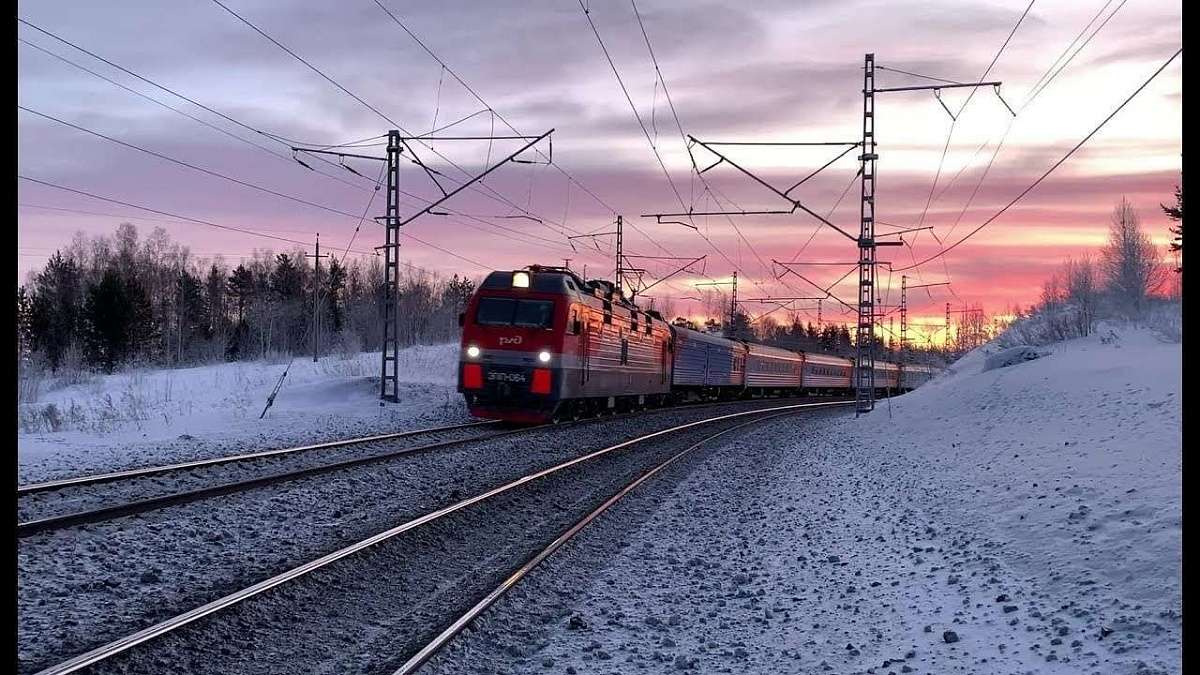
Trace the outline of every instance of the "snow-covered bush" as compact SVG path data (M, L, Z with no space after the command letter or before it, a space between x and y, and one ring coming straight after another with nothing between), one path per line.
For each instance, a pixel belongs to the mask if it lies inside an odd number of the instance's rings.
M40 395L47 383L47 370L45 362L41 355L35 353L25 357L18 357L17 399L18 405L37 403Z
M1022 346L1042 346L1086 336L1090 331L1090 327L1075 307L1069 304L1063 303L1037 309L1028 315L1017 318L996 339L995 344L1002 348Z
M1163 338L1172 342L1181 342L1183 329L1182 310L1182 302L1177 300L1153 304L1146 312L1143 321L1144 325L1153 330Z
M338 335L334 347L335 352L341 360L346 361L356 358L363 350L362 341L357 331L347 329Z
M1047 352L1025 345L1005 349L989 356L985 360L983 370L988 371L1000 368L1008 367L1045 356Z

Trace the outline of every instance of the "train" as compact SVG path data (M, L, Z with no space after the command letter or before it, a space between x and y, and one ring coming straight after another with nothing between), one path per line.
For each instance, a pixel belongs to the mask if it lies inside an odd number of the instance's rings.
M657 311L639 309L606 280L584 280L568 268L532 265L523 269L494 271L484 278L459 318L462 334L457 390L464 396L469 412L475 417L533 424L695 401L780 396L838 396L853 393L854 360L827 354L796 351L722 337L667 322ZM935 376L936 370L927 366L875 360L875 385L879 396L910 391Z

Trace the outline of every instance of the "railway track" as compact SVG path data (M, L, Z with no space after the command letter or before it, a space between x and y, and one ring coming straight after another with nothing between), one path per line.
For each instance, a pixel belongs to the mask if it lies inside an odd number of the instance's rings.
M333 622L331 639L338 643L374 640L363 661L334 665L332 669L380 672L412 672L533 568L629 492L706 443L758 421L805 411L835 410L849 401L781 405L713 416L644 434L540 469L406 521L357 542L40 671L42 675L73 673L85 668L102 671L151 672L199 665L220 672L292 672L309 657L329 656L328 645L294 640L298 627ZM236 646L258 649L260 645L273 645L274 652L239 656Z
M18 485L16 492L20 496L86 485L93 485L178 471L294 454L345 447L353 445L394 440L422 435L456 431L471 428L498 424L497 420L482 420L468 423L338 440L300 446L222 456L165 465L144 467Z
M491 440L528 432L543 427L529 427L388 449L381 452L368 449L364 454L331 462L308 464L300 462L298 467L232 480L225 479L219 474L207 485L74 511L28 518L17 523L18 538L80 525L91 524L171 506L226 495L259 487L388 460L427 451L450 448L473 442ZM134 482L128 489L144 491L146 487L138 484L152 476L176 473L190 473L224 465L247 465L266 462L277 464L280 458L292 459L303 453L355 446L362 446L496 425L491 420L443 427L371 436L289 448L270 450L161 466L142 468L28 485L18 489L18 497L127 481ZM183 485L211 481L214 476L191 476L182 481ZM76 503L81 499L68 497L50 502L49 508ZM105 501L103 496L89 495L86 501ZM19 501L18 512L34 510L27 503L24 509ZM262 471L260 467L250 467L250 474Z
M386 461L425 452L455 448L471 443L492 441L554 427L560 428L596 423L595 417L552 425L543 425L498 431L380 450L372 449L373 445L428 436L456 434L481 428L488 430L500 427L493 420L326 442L289 448L275 449L28 484L18 487L18 522L16 528L18 538L144 513L158 509L222 496L274 484ZM353 447L361 447L363 452L331 462L321 461L313 463L307 458L324 451ZM688 405L693 408L745 405L746 401ZM151 483L153 478L175 474L171 484ZM664 410L655 409L621 415L626 418ZM221 467L238 467L230 471L213 471ZM94 488L102 485L109 486L108 493Z

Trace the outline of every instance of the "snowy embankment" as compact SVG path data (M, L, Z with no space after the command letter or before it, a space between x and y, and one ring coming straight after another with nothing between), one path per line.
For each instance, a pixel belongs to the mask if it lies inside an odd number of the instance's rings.
M181 369L136 370L92 378L84 383L42 393L36 402L18 407L18 463L22 480L220 454L233 450L271 447L464 421L468 417L460 397L455 391L455 366L458 356L457 343L401 349L399 363L400 403L379 403L380 353L361 353L347 358L332 354L315 363L309 357L297 356L264 420L258 418L289 361L234 362Z
M814 422L800 417L765 423L741 437L716 443L685 465L644 486L548 561L436 661L433 669L448 672L648 672L817 673L1178 673L1181 666L1181 345L1133 328L1104 328L1093 337L1039 348L1040 357L986 370L993 348L979 349L921 390L879 405L869 416Z

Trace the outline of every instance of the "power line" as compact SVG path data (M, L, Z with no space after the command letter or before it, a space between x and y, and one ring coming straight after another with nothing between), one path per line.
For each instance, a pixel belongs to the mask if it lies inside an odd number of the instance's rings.
M1088 36L1080 46L1062 66L1055 70L1061 60L1104 12L1113 0L1108 0L1042 74L1031 88L1031 92L1016 112L1018 117L1065 67L1095 36L1121 8L1125 4L1124 0L1092 34ZM934 201L939 201L953 186L975 158L991 141L990 139L980 145L973 154L971 159L956 174L937 196ZM1046 79L1050 74L1054 70L1054 76ZM1002 136L1000 144L1005 140Z
M187 162L121 140L18 104L17 108L24 111L57 123L111 142L202 173L229 181L243 186L318 209L352 218L358 217L354 214L306 200L302 198L280 192Z
M378 0L373 0L383 11L431 57L478 101L508 128L517 134L521 133L497 111L474 89L423 41L396 15ZM555 161L548 162L567 178L568 182L576 185L615 216L617 211L571 175ZM548 157L539 149L534 150L544 158Z
M33 23L18 17L18 22L56 41L68 46L134 78L172 95L212 114L254 133L289 147L291 143L316 146L316 144L299 141L265 131L234 118L227 114L197 101L173 89L148 78L129 69Z
M876 69L904 74L924 79L950 84L964 84L962 83L951 80L919 74L896 68L887 67L882 65L876 65Z
M264 38L306 66L334 86L388 122L399 128L401 126L386 115L313 65L301 56L263 31L219 0L211 0L217 5L236 18Z
M964 205L946 237L952 236L980 189L1013 127L1016 119L1058 75L1062 70L1095 36L1121 8L1125 4L1124 0L1113 11L1079 46L1067 61L1047 79L1047 77L1055 67L1106 9L1113 0L1108 0L1076 36L1067 47L1043 73L1038 79L1037 83L1044 82L1044 86L1038 87L1036 83L1031 92L1008 123L984 169L974 187L972 193ZM990 141L986 141L976 151L976 155ZM955 180L962 173L961 169Z
M381 181L387 165L381 165L380 170L375 181L375 186L370 195L370 197L356 226L349 242L339 261L339 265L343 263L360 230L368 215L375 198L381 187Z
M17 178L49 187L116 204L215 228L288 243L296 244L307 247L310 242L272 235L253 230L220 224L116 199L19 174ZM458 254L405 232L402 236L485 270L490 270L490 267L470 258ZM375 256L374 252L361 251L349 249L353 253L360 255ZM410 269L423 271L425 269L401 261L401 264Z
M434 154L464 174L470 176L466 169L451 160L418 137L410 133L399 123L325 73L314 65L245 18L218 0L212 1L261 36L297 60L341 91L345 93L407 136L411 137ZM471 190L491 199L495 199L525 213L532 214L487 185L482 183L481 188L495 195L494 197L480 190L480 186L471 185Z
M170 212L112 198L43 180L18 174L19 179L68 192L107 202L169 217L180 220L216 228L283 242L308 246L309 242L268 234L264 232L215 223ZM373 252L360 251L354 250L355 254L374 256Z
M685 133L677 110L669 93L669 89L666 82L635 0L631 0L631 5L640 28L657 77L657 83L661 84L681 139L691 161L693 180L698 177L706 192L721 210L725 210L718 196L722 196L738 210L743 210L734 201L712 187L703 176L695 162L688 139ZM607 50L586 8L584 11L593 30L633 111L665 173L666 169L657 150L656 143L651 139ZM726 219L738 237L747 247L763 269L772 275L773 269L765 261L738 226L732 217L726 214ZM748 274L720 248L715 245L707 235L694 228L710 247L755 285L765 291L763 285ZM683 202L668 172L667 177L682 207ZM796 290L785 280L780 280L785 287L791 290Z
M936 258L942 257L995 220L1031 191L1063 163L1097 133L1182 53L1182 47L1169 58L1144 82L1086 136L1030 185L992 216L986 220L969 233L942 251L911 266L896 269L895 271L904 271L924 264Z
M410 133L399 123L369 103L308 61L219 0L211 0L216 4L258 34L300 62L318 75L412 139L429 150L465 175L471 176L467 170L438 151L419 137ZM539 219L548 220L522 207L485 184L478 186L470 184L470 190L490 199L497 200L523 213L538 216ZM421 162L414 157L414 161Z
M256 143L215 125L118 82L86 67L40 46L18 37L18 41L26 45L126 91L194 121L204 126L269 154L291 165L297 165L292 159L271 149ZM357 189L364 189L359 185L355 184L340 177L332 175L313 169L317 173Z
M380 2L376 0L376 4L430 56L441 66L444 72L448 72L457 81L497 119L515 133L521 133L499 113L448 64L428 47L404 22ZM577 185L596 201L615 214L615 210L591 191L588 187L579 182L564 169L552 161L548 161L561 173L568 179L568 189L571 184ZM661 250L670 253L668 249L662 246L659 242L639 228L632 226L635 230ZM570 228L564 223L557 223L563 229L578 233L574 228ZM518 210L528 214L533 212L513 205ZM535 149L542 157L547 156L539 150ZM538 217L539 223L543 220Z
M859 172L856 171L851 177L846 186L833 206L826 215L826 219L831 219L833 214L840 205L844 198L859 176ZM824 224L823 222L818 224L809 238L793 256L790 262L794 262L813 240Z
M194 170L250 188L349 218L358 220L361 228L362 217L356 214L320 204L280 192L221 173L180 160L106 135L26 107L18 105L19 109L109 141ZM455 255L459 259L478 265L479 263L469 258ZM510 229L494 224L488 223L500 229ZM438 250L448 252L444 249L430 245Z
M929 193L925 204L917 223L918 227L922 226L932 203L948 151L959 118L977 91L979 87L972 87L968 95L960 107L956 115L952 115L952 119ZM985 70L978 80L977 84L983 82L996 64L1031 9L1036 0L1031 0L1019 18ZM908 247L915 266L915 253L911 244ZM948 280L950 275L947 267L945 271ZM918 280L921 274L918 270ZM919 231L914 239L919 235Z
M589 9L584 5L583 1L579 0L579 5L600 46L607 61L611 68L640 128L643 132L670 186L681 206L686 210L687 207L656 146L630 95L628 90L597 28L590 15Z
M1127 0L1123 0L1104 20L1079 46L1043 83L1039 78L1039 85L1035 83L1035 88L1028 98L1025 104L1022 105L1022 109L1057 77L1083 49L1092 39L1115 15L1126 4ZM1080 35L1093 23L1108 5L1112 1L1110 0L1102 8L1084 28ZM1063 53L1064 55L1079 38L1079 36L1077 36ZM1062 58L1061 54L1055 63ZM1053 63L1051 68L1054 68Z
M17 207L35 208L79 214L106 217L119 219L144 220L149 222L172 223L183 223L187 221L166 220L159 218L151 218L91 211L62 207L56 207L38 204L26 203L18 203Z
M661 85L682 141L690 157L692 157L689 145L677 110L672 99L635 0L630 1L650 56L658 81ZM650 137L640 116L599 33L586 8L584 8L585 15L596 36L633 112L681 205L685 205L667 170L655 143ZM763 286L748 274L723 251L712 242L706 234L700 232L697 227L696 232L736 270L742 272L747 279L764 291ZM730 216L725 217L739 238L745 243L764 270L771 271L763 259ZM719 208L724 210L716 194L699 171L692 158L692 170ZM727 202L734 202L726 197ZM786 287L790 288L784 281Z
M459 260L466 262L479 268L490 271L494 269L493 266L486 265L478 261L456 253L427 241L419 238L407 232L402 232L401 236L405 237L451 256Z

